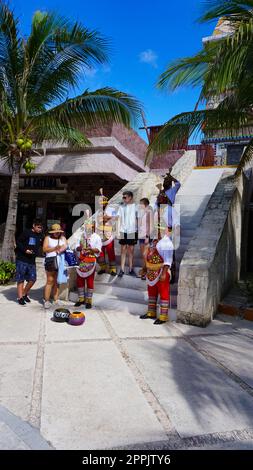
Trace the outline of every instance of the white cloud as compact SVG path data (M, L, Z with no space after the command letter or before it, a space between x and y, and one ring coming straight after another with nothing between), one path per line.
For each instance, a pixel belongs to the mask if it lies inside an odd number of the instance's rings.
M102 67L102 71L105 73L110 73L111 71L111 66L107 65L103 65Z
M151 65L152 67L157 68L157 59L158 57L154 51L150 49L144 50L146 51L141 52L139 56L140 62L143 62Z
M95 76L98 70L96 68L90 67L92 68L86 68L85 71L86 76L92 78Z

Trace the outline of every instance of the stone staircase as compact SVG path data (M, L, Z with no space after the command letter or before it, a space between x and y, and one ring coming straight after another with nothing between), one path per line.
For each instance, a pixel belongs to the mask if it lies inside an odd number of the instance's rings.
M199 225L209 200L223 172L223 169L212 169L210 170L194 170L178 193L176 201L176 209L180 214L181 230L179 247L176 250L176 282L171 285L171 315L172 320L176 318L178 280L180 264L186 250ZM130 313L134 311L144 312L147 307L147 293L146 282L138 278L133 278L127 275L128 269L122 278L112 277L108 274L96 275L96 302L106 306L117 303L118 309L122 305L128 305ZM134 263L137 275L142 265L142 262L140 254L139 245L136 245ZM120 261L120 246L116 242L116 250L117 264L119 267ZM77 299L77 294L73 289L70 295L70 299L74 301Z
M130 314L142 314L146 312L148 299L146 282L139 277L133 277L128 275L128 266L125 270L125 274L121 279L117 276L113 277L109 274L96 275L95 280L95 290L94 303L103 307L115 309L121 309L123 306L128 309ZM171 286L171 315L172 319L176 319L176 312L177 284ZM135 267L134 269L137 275L142 266L139 248L139 245L136 245L135 252ZM75 288L72 288L68 298L72 301L76 301L78 296ZM120 257L118 253L116 256L118 267L120 263ZM120 250L116 243L116 253Z
M180 190L176 199L176 209L180 214L181 231L179 247L176 250L176 282L171 285L171 306L170 313L171 319L176 319L176 315L179 271L180 264L191 240L202 218L211 195L222 175L223 169L207 169L203 170L193 170L186 182ZM147 293L146 282L138 278L134 278L128 275L128 267L125 274L121 279L117 276L113 277L108 274L96 275L95 281L96 285L95 290L94 303L98 306L115 309L127 308L129 313L136 314L145 312L147 305ZM143 190L141 183L141 178L145 180L145 185L151 193L146 196L154 200L154 188L157 181L151 174L152 185L148 185L148 174L138 175L138 176L138 184L134 183L138 191ZM70 280L70 291L68 297L72 301L77 301L77 292L75 286L75 270L73 270ZM138 273L142 265L139 244L135 248L135 256L134 260L135 272ZM117 262L118 268L120 264L120 245L116 242L115 246ZM38 260L38 269L41 276L44 271L42 260ZM66 298L66 289L63 294L62 298ZM132 190L129 182L126 188ZM138 194L135 194L135 199L138 200Z

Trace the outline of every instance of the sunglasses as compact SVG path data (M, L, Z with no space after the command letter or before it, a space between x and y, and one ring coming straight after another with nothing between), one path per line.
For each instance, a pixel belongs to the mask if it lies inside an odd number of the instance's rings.
M123 196L122 199L127 199L127 196Z

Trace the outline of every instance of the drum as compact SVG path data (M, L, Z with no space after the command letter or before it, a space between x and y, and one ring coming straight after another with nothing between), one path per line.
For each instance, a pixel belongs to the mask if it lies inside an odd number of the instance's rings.
M58 308L54 310L53 316L53 320L57 322L67 322L69 318L70 314L70 311L68 309L64 308Z
M85 321L85 314L83 312L79 311L73 311L69 316L68 323L73 326L77 326L82 325Z

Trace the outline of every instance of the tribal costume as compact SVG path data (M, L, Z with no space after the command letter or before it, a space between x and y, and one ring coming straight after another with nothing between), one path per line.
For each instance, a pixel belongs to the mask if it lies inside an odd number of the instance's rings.
M160 296L160 314L158 319L160 322L164 322L168 320L168 313L170 297L170 269L173 257L173 245L169 236L165 235L154 247L154 243L152 243L148 250L146 261L147 275L146 275L148 287L148 313L141 318L152 318L156 319L157 305L158 296ZM164 266L168 266L168 269L163 280L160 279L163 273Z
M79 258L80 262L79 266L76 268L77 274L77 278L78 300L77 304L78 306L85 303L87 308L90 308L92 305L92 299L94 288L94 282L96 263L97 258L101 252L102 244L101 239L98 234L94 233L89 236L85 232L83 236L80 241L80 254ZM97 253L93 252L96 249L100 251ZM85 289L85 283L86 285L86 292Z
M108 199L102 195L99 202L102 207L98 212L96 216L96 231L100 234L102 241L102 250L98 259L100 270L97 274L102 274L108 270L111 275L116 275L117 271L116 266L116 259L114 246L113 225L112 219L105 221L104 219L106 216L112 218L115 212L113 208L108 206ZM106 253L108 258L109 264L109 269L106 261Z

